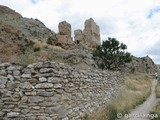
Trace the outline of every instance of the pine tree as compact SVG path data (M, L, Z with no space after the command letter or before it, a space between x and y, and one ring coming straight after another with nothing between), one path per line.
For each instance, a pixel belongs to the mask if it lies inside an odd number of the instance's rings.
M127 46L125 44L121 43L114 38L107 38L109 39L105 41L104 40L102 45L97 46L96 50L93 53L93 58L96 62L99 67L103 69L118 70L120 67L121 66L125 64L126 62L130 62L132 57L131 58L131 54L125 51L127 48Z

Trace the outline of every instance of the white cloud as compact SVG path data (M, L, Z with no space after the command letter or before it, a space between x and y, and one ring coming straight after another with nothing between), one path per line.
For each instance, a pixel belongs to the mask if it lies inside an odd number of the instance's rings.
M88 18L92 17L100 27L101 31L101 37L103 41L109 37L114 37L118 40L128 45L128 49L132 54L140 56L146 56L147 52L145 52L152 49L160 40L160 36L159 32L160 28L160 11L157 10L158 5L160 5L160 0L97 0L99 1L93 0L19 0L0 0L0 4L5 5L15 10L23 15L23 16L31 18L37 18L43 22L46 26L50 28L57 33L58 23L61 21L65 20L72 24L73 31L74 30L79 28L83 30L84 22ZM152 51L152 55L150 54L156 62L160 62L156 60L160 59L157 54L154 56Z

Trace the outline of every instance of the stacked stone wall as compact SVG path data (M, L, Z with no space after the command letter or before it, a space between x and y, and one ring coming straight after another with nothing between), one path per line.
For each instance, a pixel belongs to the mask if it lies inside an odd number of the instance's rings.
M57 63L53 61L51 62L44 62L34 63L29 65L25 67L20 65L15 64L5 63L0 64L0 119L9 120L73 120L80 119L88 113L94 110L108 102L110 102L122 87L124 83L122 75L118 72L115 72L96 70L89 71L85 70L77 70L67 65L61 63Z

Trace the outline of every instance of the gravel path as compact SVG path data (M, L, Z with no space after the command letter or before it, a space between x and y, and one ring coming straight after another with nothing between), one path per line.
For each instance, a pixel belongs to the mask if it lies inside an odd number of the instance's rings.
M151 94L144 103L140 105L133 110L127 115L131 117L127 118L127 116L122 118L123 119L116 119L119 120L151 120L149 119L156 116L154 115L151 116L151 114L149 114L150 110L152 110L153 107L157 104L158 100L159 99L156 99L155 89L157 84L157 80L153 80L152 83L152 89Z

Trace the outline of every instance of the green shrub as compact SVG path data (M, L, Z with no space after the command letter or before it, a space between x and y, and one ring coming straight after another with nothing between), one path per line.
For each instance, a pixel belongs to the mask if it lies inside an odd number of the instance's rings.
M124 65L124 63L129 62L132 60L132 55L131 57L130 53L126 52L127 46L125 44L121 43L114 38L107 38L109 39L105 41L104 40L102 45L97 46L96 50L93 53L93 58L96 62L98 66L102 69L105 69L116 70L120 68L120 66Z
M52 40L52 39L53 38L49 37L46 42L47 44L52 45L53 45Z
M40 51L40 50L39 46L38 48L34 48L33 51L35 52Z

